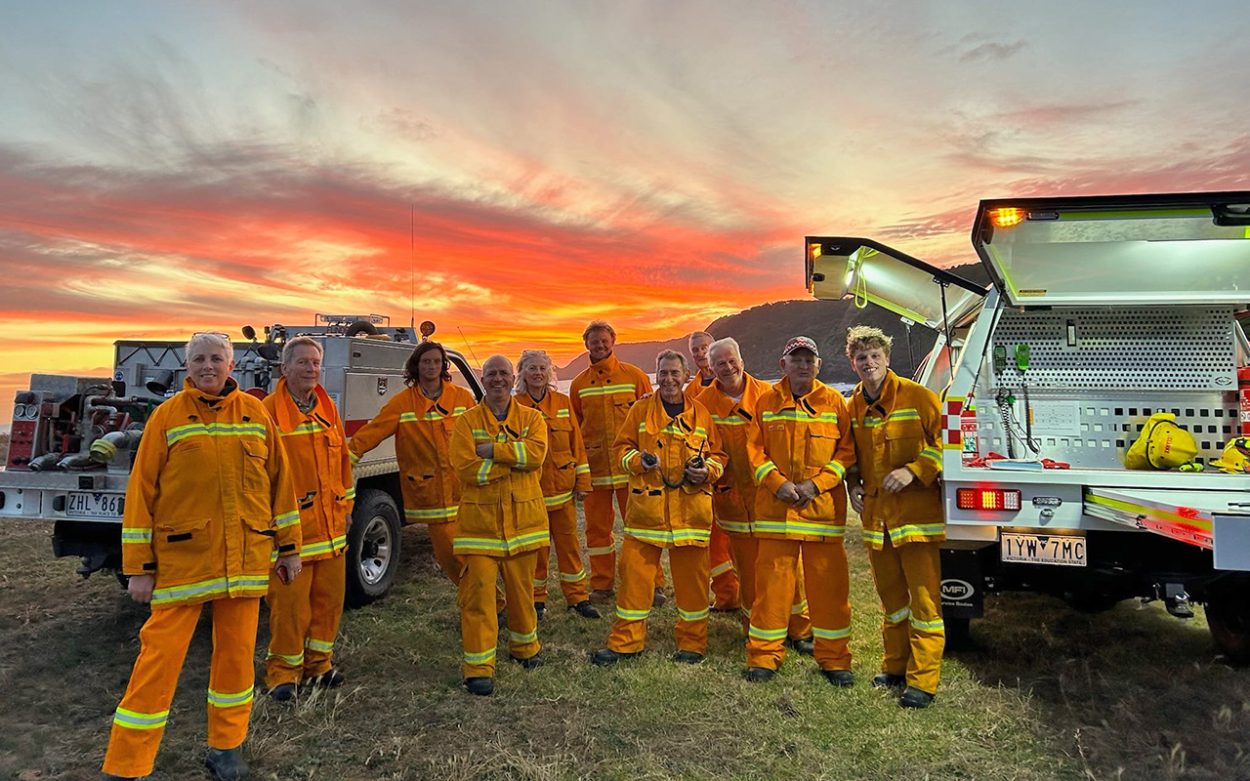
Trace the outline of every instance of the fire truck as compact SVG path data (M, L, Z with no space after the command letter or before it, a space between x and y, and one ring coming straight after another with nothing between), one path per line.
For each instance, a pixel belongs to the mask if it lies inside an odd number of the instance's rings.
M0 478L0 519L15 522L51 522L54 555L80 557L78 572L85 577L103 568L121 573L121 523L129 474L145 422L158 405L183 387L185 342L124 340L116 342L112 378L32 374L29 389L15 393L9 453ZM388 399L404 390L403 367L419 338L410 327L391 327L385 315L317 315L313 326L265 326L263 342L251 326L242 327L243 340L234 341L236 367L233 375L241 389L263 398L277 383L282 346L289 337L312 335L324 347L322 384L338 406L348 437L369 421ZM348 535L347 603L361 607L387 593L396 576L404 518L398 466L391 438L364 456L355 468L357 495ZM461 353L448 349L452 379L481 398L480 383ZM430 338L436 327L428 321L421 324L421 339Z
M807 287L816 297L876 305L935 332L935 345L914 379L938 393L944 412L943 490L948 538L942 551L943 601L948 633L958 638L983 611L983 594L1013 590L1053 593L1082 610L1104 610L1129 597L1161 601L1171 615L1187 619L1201 603L1216 646L1230 662L1250 663L1250 474L1225 469L1228 442L1250 431L1250 346L1242 326L1250 311L1250 191L1217 193L984 200L976 211L970 241L992 284L980 285L865 237L809 236L805 241ZM1168 413L1196 440L1197 459L1180 469L1128 470L1124 458L1154 413Z

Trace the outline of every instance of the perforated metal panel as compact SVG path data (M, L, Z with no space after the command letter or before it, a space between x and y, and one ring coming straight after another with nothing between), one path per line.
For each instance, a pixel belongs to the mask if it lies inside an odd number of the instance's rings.
M1066 308L1046 311L1004 311L993 336L993 347L1005 349L1008 367L995 381L1012 387L1022 381L1037 389L1096 389L1123 390L1135 394L1140 391L1219 391L1235 389L1235 339L1232 307L1204 307ZM1028 370L1021 375L1015 368L1016 345L1027 344L1032 352ZM992 370L992 363L983 370L982 381Z

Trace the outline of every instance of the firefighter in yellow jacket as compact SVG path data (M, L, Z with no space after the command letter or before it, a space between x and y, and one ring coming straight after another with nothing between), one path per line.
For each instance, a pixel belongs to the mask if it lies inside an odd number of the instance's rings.
M884 653L881 671L871 682L878 687L906 687L898 703L905 708L923 708L932 703L938 686L945 637L940 595L940 544L946 537L941 495L937 481L941 468L941 417L938 397L925 387L898 376L888 368L892 340L877 328L857 326L848 330L847 355L861 383L855 388L850 407L858 465L848 476L851 505L861 514L863 533L876 586L884 611L883 629Z
M498 631L495 585L500 575L504 581L510 656L527 670L541 665L536 614L531 596L538 550L550 545L541 483L541 472L547 450L547 426L540 412L515 402L510 395L516 378L511 364L503 355L490 356L482 367L483 401L460 417L453 430L451 453L453 466L464 485L454 551L465 562L459 588L465 688L474 695L492 694Z
M755 426L750 429L749 448L757 489L753 530L758 539L756 589L748 633L746 678L755 682L771 680L784 658L784 649L797 569L801 562L813 627L814 656L827 680L837 687L851 686L849 575L843 540L846 517L846 494L843 479L855 460L849 417L842 395L817 380L821 363L815 342L802 336L789 340L782 351L783 380L757 401Z
M619 361L613 353L616 335L611 325L600 319L588 324L582 335L591 364L572 380L569 390L571 405L581 429L591 473L592 489L584 501L586 543L591 565L591 586L595 600L605 600L613 595L616 572L613 499L625 517L628 500L628 476L612 456L612 444L632 404L652 391L650 380L642 370L631 364ZM663 581L661 577L656 584L656 599L663 600L659 588Z
M406 389L388 401L377 415L350 438L350 453L353 464L388 437L393 435L401 480L405 523L427 523L435 557L442 571L456 584L459 580L461 567L453 552L456 514L460 499L460 481L451 466L449 451L452 428L459 416L476 403L472 392L452 383L446 351L438 342L426 341L419 344L406 363L404 373Z
M754 600L758 540L751 531L755 508L756 485L748 451L748 434L755 421L758 399L772 389L770 385L748 374L736 339L726 338L712 343L708 352L710 365L717 379L702 391L698 399L709 411L719 433L728 461L724 475L714 486L713 501L715 523L713 535L718 527L727 538L734 569L741 574L740 587L741 599L748 612ZM788 642L792 648L806 654L813 653L812 629L800 567L788 627ZM748 626L744 618L744 632Z
M668 549L678 618L675 630L677 645L676 662L699 663L705 658L707 639L709 559L707 549L712 522L711 486L723 473L725 457L709 412L699 403L686 400L681 389L688 375L684 355L670 350L657 355L657 394L633 405L614 444L614 453L623 469L629 473L630 499L625 520L620 570L621 583L616 608L616 618L606 646L591 657L595 664L608 665L641 652L645 646L647 620L652 606L652 587L663 550Z
M568 607L584 618L601 618L600 612L589 601L587 575L583 563L580 541L577 534L577 518L574 495L583 498L590 490L590 470L577 420L572 414L569 397L556 390L554 372L550 357L543 350L527 350L519 357L515 402L540 411L547 425L548 448L542 471L541 483L551 539L556 552L558 580ZM549 549L543 548L537 557L533 597L538 619L542 619L545 611L547 592Z
M714 523L709 544L709 554L713 602L712 609L718 611L738 611L742 606L741 586L731 550L730 540L724 528L718 523ZM710 348L715 338L705 331L696 331L688 337L687 346L696 369L683 391L687 400L694 401L708 388L715 384L716 377L709 360ZM714 519L717 513L714 505Z
M128 485L122 526L123 572L130 576L128 590L135 602L150 603L153 611L140 632L140 651L125 693L115 713L103 768L105 778L133 778L151 774L185 656L204 603L212 603L213 648L208 687L208 768L219 781L245 778L248 770L240 747L246 737L253 695L253 663L260 599L267 592L272 553L277 553L276 567L293 578L299 575L300 522L291 477L278 432L259 400L240 391L230 374L234 366L232 345L224 334L199 333L186 344L187 379L182 391L158 406L146 422Z
M282 583L276 571L271 573L268 595L271 637L267 657L265 682L271 698L280 701L290 700L301 682L330 687L342 686L346 678L331 662L344 603L346 530L356 492L343 424L335 404L320 384L323 349L312 337L302 336L289 339L282 348L281 379L263 404L278 427L291 470L300 512L302 573L289 584Z

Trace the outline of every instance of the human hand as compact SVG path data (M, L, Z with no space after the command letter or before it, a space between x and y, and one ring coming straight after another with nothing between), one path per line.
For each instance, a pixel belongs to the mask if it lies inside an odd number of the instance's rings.
M142 604L147 604L151 602L154 588L155 578L153 575L133 575L129 576L127 584L127 590L132 599L136 602Z
M658 456L647 451L642 451L640 458L641 463L644 472L657 468L659 464Z
M795 504L800 507L805 506L813 500L818 495L819 491L812 480L805 480L795 485L795 489L800 499Z
M688 482L693 485L698 485L703 483L709 478L709 470L705 464L694 468L689 462L685 467L685 475Z
M794 504L800 501L800 496L794 483L786 481L778 488L775 495L779 499L790 504Z
M912 483L915 478L915 474L910 470L904 467L900 467L887 474L882 483L884 490L890 493L895 493L900 491Z
M280 557L275 566L279 579L285 584L289 584L297 578L302 570L302 565L299 554L293 554L288 556Z
M492 458L494 453L494 442L481 442L476 445L475 451L478 457L485 459Z
M856 485L849 488L849 500L853 510L857 513L863 514L863 500L865 495L865 491L862 485Z

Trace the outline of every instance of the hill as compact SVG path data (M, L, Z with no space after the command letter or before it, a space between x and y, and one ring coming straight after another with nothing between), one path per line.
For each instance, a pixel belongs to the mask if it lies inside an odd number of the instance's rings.
M849 301L794 300L760 305L714 321L705 329L717 338L731 336L739 342L745 363L751 373L765 379L776 379L779 375L779 353L788 339L797 335L807 335L818 343L823 361L820 379L828 383L853 384L856 379L845 357L845 338L848 327L861 324L879 327L895 339L891 365L899 375L910 376L936 340L936 333L922 326L913 326L910 332L897 315L874 306L858 309ZM616 354L623 360L638 365L648 371L653 370L654 356L662 349L673 349L686 352L686 334L665 342L617 343ZM951 268L952 272L976 282L988 285L988 278L980 265L968 264ZM571 379L589 364L584 352L566 366L557 369L561 379Z

